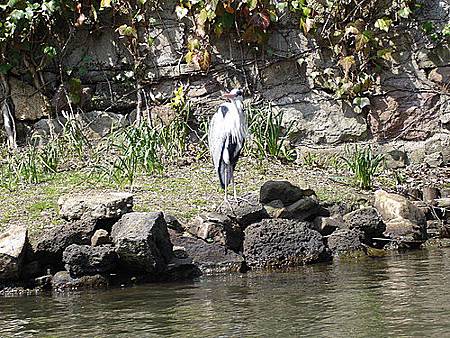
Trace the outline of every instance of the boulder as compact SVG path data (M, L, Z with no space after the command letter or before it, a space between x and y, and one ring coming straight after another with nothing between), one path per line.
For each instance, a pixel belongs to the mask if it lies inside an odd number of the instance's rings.
M219 207L219 212L227 216L232 220L241 226L242 229L253 223L258 222L265 218L270 218L266 211L263 205L258 201L258 197L253 194L247 194L237 201L231 200L229 205L225 204L220 208Z
M88 134L91 138L100 138L104 137L110 133L110 132L119 128L123 128L129 124L125 116L123 115L105 111L88 111L90 112L85 112L81 115L83 122L86 127Z
M385 158L386 168L390 169L394 169L405 168L409 162L408 159L407 154L405 151L398 149L394 148L392 149L388 149L385 154Z
M294 220L276 219L267 219L250 226L245 230L244 251L244 256L248 265L254 268L284 268L322 261L326 259L326 254L325 247L322 236L319 232L311 229L308 223Z
M192 263L196 265L202 274L212 274L230 272L237 272L244 271L245 265L243 257L230 250L223 246L213 243L207 243L200 239L191 237L183 236L175 232L171 232L171 240L174 245L178 247L178 251L182 248L190 259L192 259Z
M53 290L77 289L82 288L88 289L92 288L107 287L109 283L108 279L104 276L98 274L91 276L85 276L78 278L72 277L68 271L58 271L53 277L51 283Z
M164 218L169 229L172 229L178 232L182 232L184 231L184 227L183 226L178 220L175 216L165 213L164 214Z
M19 225L12 225L7 230L0 234L0 280L11 280L18 279L22 271L22 267L28 244L27 229L25 226Z
M384 231L384 235L389 238L401 241L419 241L427 239L426 223L419 224L411 221L411 220L399 217L391 220L386 223L386 230Z
M309 220L313 220L317 216L329 216L328 212L320 206L316 196L307 196L300 199L293 203L282 208L277 210L276 212L272 212L272 218L295 219L300 221Z
M64 196L61 196L58 201L62 217L68 220L76 220L85 217L89 217L97 220L110 219L117 219L124 214L132 211L133 203L133 195L129 193L109 192L110 193L80 194L76 194Z
M331 234L328 238L327 244L333 255L334 256L352 258L356 258L365 255L365 246L361 243L364 239L364 234L361 230L357 229L339 229Z
M337 229L343 227L344 221L340 215L336 215L336 216L327 217L319 216L316 217L313 222L313 229L317 231L323 235L324 236L330 235L332 233Z
M164 271L173 257L173 250L163 213L159 212L134 212L122 216L120 220L113 225L111 235L114 244L119 257L119 267L127 271L136 272L149 275L149 277L154 274Z
M44 96L40 92L40 91L26 83L19 80L13 77L10 77L11 94L11 98L14 103L14 108L15 116L17 120L23 120L32 121L37 120L47 115L47 109L46 104L44 100Z
M409 220L414 223L419 224L425 224L426 220L424 212L419 208L410 202L409 200L402 196L397 194L387 192L382 190L375 191L375 200L374 204L379 213L382 217L385 222L395 219L402 218Z
M188 231L193 235L201 239L223 245L235 251L238 251L242 249L243 237L243 232L238 224L234 223L230 218L224 215L216 213L205 213L198 216L191 221L188 226Z
M67 247L63 253L63 260L66 270L69 271L72 276L79 276L100 274L114 270L117 264L118 258L114 248L110 245L106 245L93 247L88 245L81 245L73 244Z
M71 244L90 244L90 240L95 230L96 225L96 221L92 219L82 219L76 221L53 227L42 234L34 246L35 259L39 261L44 268L47 265L58 267L62 267L62 255L64 250Z
M41 276L34 279L34 284L35 286L40 288L47 289L51 288L53 277L52 275L43 275L45 276Z
M103 229L97 229L91 239L91 246L98 246L112 243L112 241L107 231Z
M367 208L362 208L349 213L343 216L345 222L349 229L358 229L365 233L365 239L370 239L376 237L382 237L386 227L382 219L376 209L372 207L365 207Z
M314 195L313 191L309 189L304 190L298 187L293 185L287 181L267 181L261 186L260 191L260 195L259 199L261 203L266 204L272 201L276 200L280 200L284 206L291 204L306 196Z

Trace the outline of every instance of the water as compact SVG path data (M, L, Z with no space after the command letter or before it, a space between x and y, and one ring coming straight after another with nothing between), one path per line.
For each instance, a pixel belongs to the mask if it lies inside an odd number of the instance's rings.
M419 251L356 263L336 263L328 265L315 265L284 273L254 273L201 279L194 282L164 285L148 285L122 289L9 298L0 298L0 337L75 337L232 337L290 337L294 336L331 337L450 337L450 248L430 251Z

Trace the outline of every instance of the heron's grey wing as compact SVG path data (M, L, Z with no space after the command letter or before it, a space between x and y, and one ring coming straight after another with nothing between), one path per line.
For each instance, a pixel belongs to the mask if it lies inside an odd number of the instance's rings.
M227 138L227 131L224 127L224 120L228 109L225 105L221 105L218 110L213 116L210 123L208 137L208 142L210 151L213 161L215 168L217 169L223 153L223 148Z

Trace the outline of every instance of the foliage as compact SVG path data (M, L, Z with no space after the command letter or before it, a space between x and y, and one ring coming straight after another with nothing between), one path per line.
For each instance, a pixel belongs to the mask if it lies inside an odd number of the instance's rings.
M383 162L384 158L382 154L375 155L369 146L364 148L359 148L356 144L352 153L347 148L346 151L347 155L343 159L350 170L354 175L356 181L360 188L365 189L370 189L373 184L373 178L379 169Z
M391 67L395 60L399 34L404 29L415 29L411 24L422 8L421 3L411 0L384 1L380 0L354 1L350 0L329 1L313 0L248 0L244 1L234 0L219 1L215 0L179 0L176 10L179 20L189 20L193 23L187 46L186 62L197 64L203 71L210 67L212 37L220 38L226 33L235 32L239 42L259 47L264 46L281 20L285 23L295 23L303 34L313 39L325 50L324 55L332 55L336 63L324 69L314 64L311 76L316 86L334 93L335 97L347 100L354 108L356 112L361 112L370 105L370 98L377 80L377 75L382 68ZM448 39L450 30L448 25L439 29L430 22L424 22L421 29L435 40ZM299 63L307 62L300 58Z
M249 107L248 112L250 139L250 143L247 147L248 151L259 159L270 158L280 159L288 161L293 161L295 158L295 152L289 148L289 139L294 123L294 122L289 123L285 128L283 125L283 111L275 112L270 105L263 108Z

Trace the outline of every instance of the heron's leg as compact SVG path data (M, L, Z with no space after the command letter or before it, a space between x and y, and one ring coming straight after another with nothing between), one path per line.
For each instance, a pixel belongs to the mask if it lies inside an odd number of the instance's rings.
M234 178L234 174L233 172L231 180L233 188L234 201L235 199L236 203L238 200L237 195L236 186Z
M224 187L224 201L227 203L229 203L227 195L227 172L225 169L225 179L224 184L225 182Z

